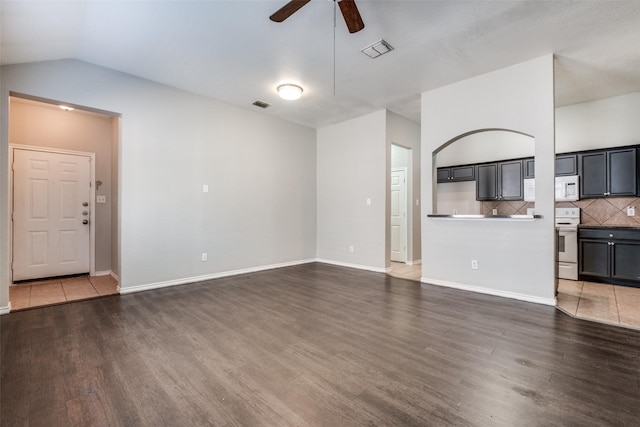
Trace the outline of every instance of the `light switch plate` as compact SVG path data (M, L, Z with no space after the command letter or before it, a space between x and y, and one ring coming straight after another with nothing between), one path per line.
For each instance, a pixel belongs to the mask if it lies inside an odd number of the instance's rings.
M106 196L102 195L98 195L96 198L96 202L99 204L105 204L106 202Z
M635 208L634 206L631 206L627 207L627 216L631 216L629 217L635 216Z

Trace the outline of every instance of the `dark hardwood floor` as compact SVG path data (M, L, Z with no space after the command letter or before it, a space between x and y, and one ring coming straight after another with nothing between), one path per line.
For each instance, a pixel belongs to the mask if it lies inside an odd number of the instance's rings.
M319 264L309 264L164 289L17 312L1 317L1 426L356 426L360 425L445 426L633 426L640 425L640 332L574 319L550 307L422 284L381 274Z

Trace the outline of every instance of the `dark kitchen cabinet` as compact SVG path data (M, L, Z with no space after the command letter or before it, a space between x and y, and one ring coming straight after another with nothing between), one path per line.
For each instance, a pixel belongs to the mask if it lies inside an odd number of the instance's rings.
M615 196L633 196L637 194L638 185L637 180L637 157L636 148L605 150L578 154L578 161L580 180L580 198L593 198Z
M437 169L437 183L453 182L470 181L475 180L475 169L474 165L468 165L464 166L443 167Z
M579 237L579 272L581 280L597 279L609 283L640 287L640 236L640 229L611 229L599 228L597 229L581 229Z
M485 200L521 200L524 198L523 183L523 160L518 160L495 163L481 164L476 166L476 199L480 201Z
M556 155L555 164L555 176L571 176L578 175L578 165L577 154L560 154ZM524 179L535 178L535 160L532 158L524 159Z
M523 163L524 167L524 178L527 179L535 178L535 162L534 158L526 158L528 159L524 159Z
M555 165L555 176L571 176L578 175L578 171L577 154L561 154L556 156Z

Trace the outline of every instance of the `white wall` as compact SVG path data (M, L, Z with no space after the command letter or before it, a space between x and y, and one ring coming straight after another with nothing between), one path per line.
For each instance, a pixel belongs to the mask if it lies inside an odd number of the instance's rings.
M534 153L534 141L530 137L512 132L496 131L488 131L470 135L460 139L445 148L437 154L436 163L437 167L470 164L528 157L532 157Z
M601 148L640 144L640 91L624 95L590 102L561 107L556 109L556 149L558 153Z
M554 194L554 158L553 56L543 57L422 94L422 171L423 229L422 238L423 282L431 283L549 304L554 304ZM489 220L451 220L425 219L426 215L433 212L435 172L431 154L448 141L462 134L478 129L499 128L519 131L535 137L536 185L536 210L543 218L528 222ZM478 260L479 270L472 270L469 265L472 259Z
M386 173L389 169L390 163L385 139L386 127L386 111L383 110L337 124L318 129L317 137L317 256L321 261L384 272L387 258L385 254L386 241L385 236L387 226ZM371 199L371 204L367 206L367 199ZM354 252L349 251L350 246L354 247Z
M102 185L96 190L96 196L103 195L107 197L107 204L94 204L95 214L95 267L97 272L108 272L112 271L111 258L111 228L112 222L111 213L113 196L117 194L112 189L111 145L113 140L112 134L114 117L78 111L64 111L55 106L12 98L10 103L9 144L26 145L96 153L95 175L96 181L101 181Z
M245 269L304 261L316 257L316 134L315 130L103 68L72 60L6 66L2 68L2 135L0 174L2 207L7 206L6 178L7 174L7 102L10 91L121 113L119 199L121 250L120 283L123 292L182 282ZM2 247L0 255L0 307L6 307L8 301L6 240L9 224L6 209L2 209L0 228ZM200 262L201 252L208 252L209 262ZM209 185L209 193L202 193L203 184Z
M406 166L410 177L408 181L408 200L409 206L407 222L411 225L407 245L407 258L410 263L418 263L421 259L421 222L420 207L421 187L421 169L420 164L421 160L420 143L420 125L387 110L387 126L386 130L387 142L390 146L392 163L396 156L405 156L402 166L391 163L391 167ZM386 251L390 258L390 241L387 235L387 247ZM409 150L398 150L395 145L403 147ZM390 189L390 183L387 184L388 192Z
M476 200L476 181L462 181L464 182L440 183L436 185L437 199L437 213L450 215L455 214L482 214L482 203Z

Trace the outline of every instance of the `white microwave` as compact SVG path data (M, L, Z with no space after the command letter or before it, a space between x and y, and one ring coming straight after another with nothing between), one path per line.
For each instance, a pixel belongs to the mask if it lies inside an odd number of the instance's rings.
M560 176L555 178L555 201L575 201L579 200L579 175L574 175L572 176Z
M555 178L555 201L575 201L579 200L579 175L574 175L572 176L561 176ZM535 179L524 179L524 200L530 202L535 202Z

